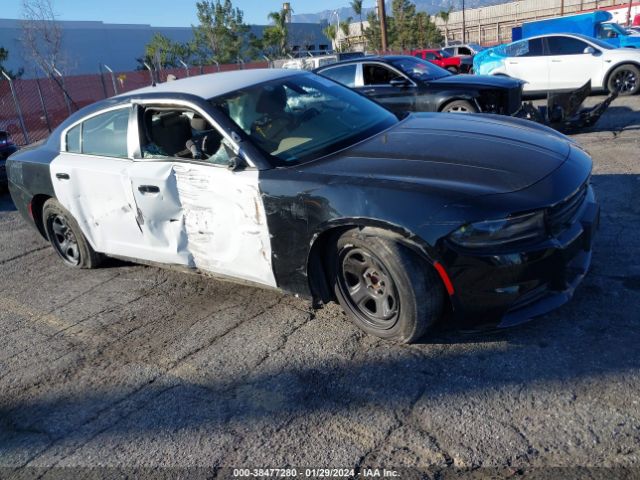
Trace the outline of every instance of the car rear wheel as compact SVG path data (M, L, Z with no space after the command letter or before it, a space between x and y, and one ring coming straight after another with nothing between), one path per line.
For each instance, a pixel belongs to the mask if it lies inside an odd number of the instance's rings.
M617 90L621 96L634 95L640 90L640 69L633 65L622 65L613 70L609 78L607 87L610 92L616 91Z
M445 107L440 111L447 113L477 113L478 109L471 103L467 101L463 100L455 100L445 105Z
M49 199L45 204L43 208L43 221L48 239L56 252L65 263L70 266L76 268L88 269L97 267L103 259L102 255L94 251L82 233L76 221L68 211L54 199Z
M388 237L385 232L377 229L366 228L349 230L337 239L329 267L329 272L336 298L346 313L356 325L367 333L386 339L404 343L416 342L439 319L443 306L443 288L432 267L406 246Z
M450 73L454 74L458 74L458 69L455 67L451 66L446 68Z

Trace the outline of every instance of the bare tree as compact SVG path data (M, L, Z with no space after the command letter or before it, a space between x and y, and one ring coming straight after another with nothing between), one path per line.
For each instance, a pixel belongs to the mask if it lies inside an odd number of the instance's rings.
M22 24L22 36L21 41L25 52L40 69L48 75L54 75L56 71L63 71L67 67L62 50L62 30L55 17L52 0L22 0L23 17Z

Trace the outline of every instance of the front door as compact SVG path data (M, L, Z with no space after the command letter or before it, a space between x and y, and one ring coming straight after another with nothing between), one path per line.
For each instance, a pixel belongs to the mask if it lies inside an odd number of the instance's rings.
M550 75L550 89L554 90L571 89L579 88L587 82L595 78L600 78L600 72L603 67L602 55L600 51L596 50L587 43L574 37L558 36L547 37L547 43L549 55Z
M131 188L139 216L138 220L145 239L146 258L156 262L182 265L203 271L271 286L276 285L272 267L271 246L265 211L258 184L258 171L250 167L237 172L227 168L234 148L227 139L198 113L184 108L168 109L164 107L157 110L147 106L138 118L146 124L140 129L141 137L141 157L129 169ZM188 131L192 138L176 138ZM192 149L174 150L190 144ZM175 126L190 125L189 131ZM193 148L198 152L194 159Z
M405 112L416 111L417 88L413 82L401 73L383 64L377 63L364 63L362 66L362 77L363 85L358 89L364 94L371 97L395 113L401 113ZM391 82L400 79L406 82L405 86L399 85L392 85Z

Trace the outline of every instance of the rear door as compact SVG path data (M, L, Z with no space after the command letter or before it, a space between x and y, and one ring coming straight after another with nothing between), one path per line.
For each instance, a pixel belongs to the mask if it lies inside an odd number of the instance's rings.
M582 40L572 37L558 35L546 37L550 66L550 90L574 89L582 86L590 79L593 84L594 79L599 78L604 67L601 52ZM593 51L586 51L586 48Z
M543 42L541 38L519 41L505 47L507 57L505 60L505 70L508 76L526 81L527 82L524 86L524 91L546 91L549 87L549 59L544 55Z
M397 70L385 64L376 62L367 62L362 64L362 83L358 86L357 90L366 95L371 97L395 113L401 113L416 110L417 92L417 87L413 81ZM401 79L406 82L406 86L396 86L391 84L391 80L397 80Z
M132 132L130 124L133 120L131 105L127 105L99 112L71 126L62 133L62 151L51 164L50 169L55 194L58 201L73 215L89 242L96 251L112 255L137 258L138 248L143 240L143 235L136 220L137 214L127 171L133 163Z

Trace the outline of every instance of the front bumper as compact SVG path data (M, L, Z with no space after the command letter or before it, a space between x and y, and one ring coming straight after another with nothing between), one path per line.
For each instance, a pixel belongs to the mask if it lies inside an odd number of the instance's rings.
M514 326L546 313L566 303L573 295L576 288L588 271L591 261L594 236L599 224L600 210L590 186L584 201L574 219L562 232L540 243L517 250L475 253L468 250L464 251L447 242L443 259L455 290L452 300L454 320L458 326L498 328Z

